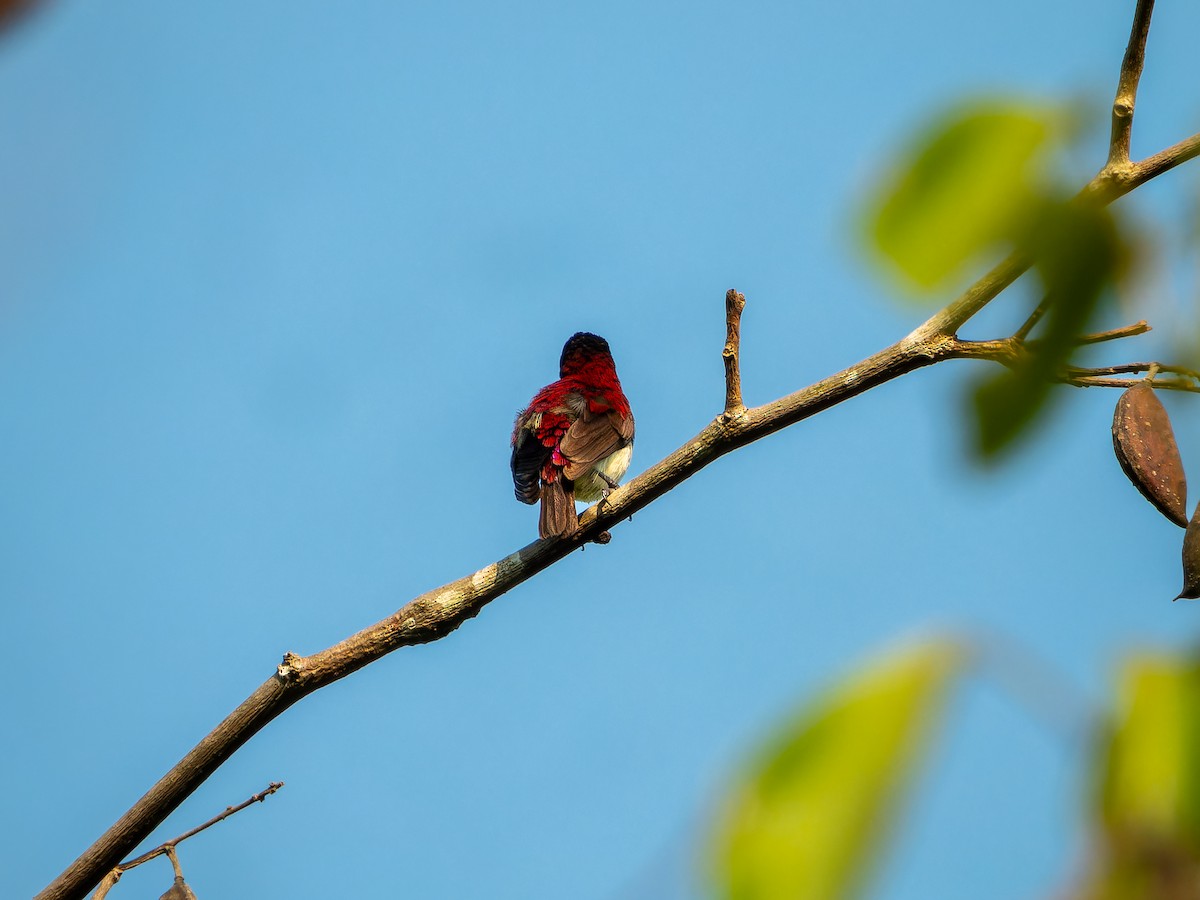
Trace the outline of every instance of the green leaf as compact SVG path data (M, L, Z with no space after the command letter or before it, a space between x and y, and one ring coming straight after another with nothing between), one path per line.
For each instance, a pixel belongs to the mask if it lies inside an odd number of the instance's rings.
M945 639L928 641L878 659L826 693L783 731L752 767L731 798L719 829L716 849L717 877L721 895L732 900L829 900L852 896L879 841L899 790L909 778L951 676L960 671L965 650L958 644Z
M1030 424L1034 422L1050 396L1050 382L1037 377L1030 366L1022 366L1014 370L1001 371L990 375L978 382L971 392L970 399L976 425L975 449L979 457L988 460L1014 445Z
M1045 203L1028 231L1021 236L1025 251L1033 261L1044 292L1054 302L1039 344L1043 351L1052 344L1055 357L1070 351L1074 339L1088 323L1101 293L1113 284L1126 265L1130 250L1111 209L1086 202L1073 201Z
M1200 660L1170 656L1145 654L1132 658L1123 668L1119 684L1119 710L1105 750L1100 782L1100 814L1111 844L1119 850L1131 846L1157 848L1159 856L1172 851L1195 860L1200 852Z
M1101 300L1124 269L1130 250L1110 209L1074 200L1042 203L1036 215L1030 218L1018 241L1032 262L1050 306L1037 339L1026 343L1027 353L1012 369L992 375L977 384L970 397L977 424L976 448L983 458L993 457L1015 444L1046 404L1052 387L1076 349L1078 338L1095 319Z
M953 278L970 259L999 241L1008 239L1040 194L1050 137L1056 133L1055 118L1046 108L997 103L976 103L930 127L902 162L890 183L880 189L868 215L868 228L873 246L918 289L937 289Z

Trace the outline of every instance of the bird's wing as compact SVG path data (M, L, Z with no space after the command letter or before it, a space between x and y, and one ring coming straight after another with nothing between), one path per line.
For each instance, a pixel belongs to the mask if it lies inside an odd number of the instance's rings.
M584 474L595 464L631 443L634 435L634 423L632 415L623 416L613 410L598 414L587 412L572 424L563 437L559 446L560 453L565 459L563 474L569 479L574 480Z
M539 475L542 467L550 455L550 449L543 446L529 431L523 429L518 432L512 453L511 462L515 497L527 504L535 504L540 496Z
M519 415L515 424L512 442L513 449L510 464L513 476L515 494L518 499L528 504L536 503L541 495L540 480L561 438L570 428L571 420L558 409L539 410L532 406Z

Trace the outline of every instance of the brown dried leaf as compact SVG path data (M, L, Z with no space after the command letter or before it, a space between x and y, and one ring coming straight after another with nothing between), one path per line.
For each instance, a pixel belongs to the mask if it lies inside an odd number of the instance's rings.
M1182 462L1167 412L1148 383L1140 383L1126 390L1120 397L1114 415L1112 430L1115 453L1125 474L1144 496L1168 518L1181 527L1188 527L1186 508L1186 479Z
M0 0L0 32L11 26L15 24L37 4L37 0Z
M1198 505L1185 533L1182 555L1184 578L1183 591L1174 599L1200 599L1200 505Z
M176 876L174 882L167 892L162 895L158 900L197 900L196 896L181 876Z

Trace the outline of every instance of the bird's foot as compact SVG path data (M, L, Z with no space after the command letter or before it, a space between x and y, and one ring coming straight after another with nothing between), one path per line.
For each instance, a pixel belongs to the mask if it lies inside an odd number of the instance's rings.
M601 497L598 505L602 508L607 505L609 496L611 492L619 487L618 483L604 474L597 472L596 474L604 481L607 486L601 490Z

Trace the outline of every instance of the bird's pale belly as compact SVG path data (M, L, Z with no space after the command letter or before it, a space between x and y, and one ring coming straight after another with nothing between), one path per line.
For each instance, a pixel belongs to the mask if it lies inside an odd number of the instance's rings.
M587 502L593 502L600 499L609 486L597 473L598 471L617 483L625 473L630 463L632 454L632 443L595 464L589 472L574 481L574 491L575 499Z

